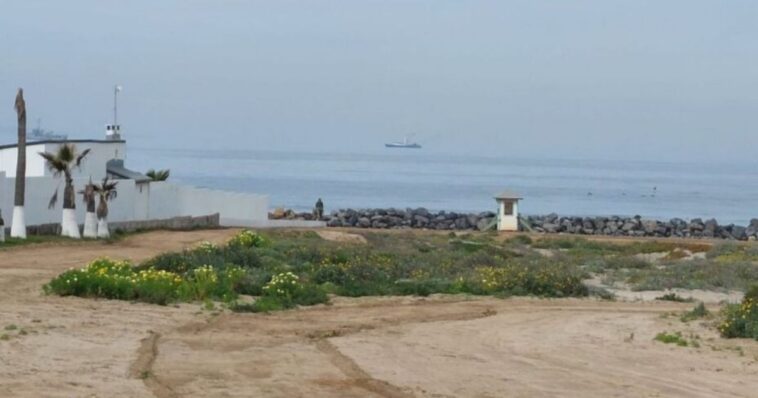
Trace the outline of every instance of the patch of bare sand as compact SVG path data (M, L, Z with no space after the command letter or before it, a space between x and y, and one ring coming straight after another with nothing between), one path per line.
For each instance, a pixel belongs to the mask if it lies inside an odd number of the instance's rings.
M8 339L0 341L0 397L57 397L102 396L148 397L153 395L140 377L131 377L129 368L136 359L141 340L154 331L162 331L207 315L196 316L197 306L183 305L178 308L105 300L93 300L70 297L45 296L42 292L42 285L61 272L72 267L79 267L97 257L127 258L140 261L163 251L176 250L192 246L203 240L224 241L236 231L230 230L182 232L154 232L137 235L112 244L99 242L77 243L73 245L45 244L14 248L0 252L0 334L6 334ZM14 326L14 330L3 330Z
M202 240L223 241L234 231L158 232L139 235L111 245L95 243L71 247L29 247L0 253L0 326L16 324L27 332L9 331L10 340L0 342L0 396L248 397L307 397L586 396L751 396L758 388L758 342L719 339L710 326L697 321L686 324L662 314L688 310L692 304L603 302L588 300L493 299L446 296L426 298L336 298L332 304L270 314L198 313L199 305L159 306L112 301L41 296L40 286L61 271L103 255L141 260L162 251L191 246ZM666 330L701 335L701 348L667 346L652 340L656 333Z
M758 383L755 344L750 343L751 355L741 356L733 351L726 351L720 346L725 343L711 330L695 323L685 324L676 319L661 319L660 311L683 307L659 304L595 303L574 300L548 301L510 300L492 303L497 315L473 320L401 325L333 339L333 343L343 354L355 359L356 364L373 376L419 396L430 397L476 396L481 397L543 397L570 396L574 397L645 396L679 397L754 396ZM689 348L666 345L653 341L653 336L665 330L697 334L702 337L701 348Z
M351 233L339 231L334 231L322 229L315 231L322 239L332 241L346 243L364 244L368 242L367 241L364 236L355 233Z

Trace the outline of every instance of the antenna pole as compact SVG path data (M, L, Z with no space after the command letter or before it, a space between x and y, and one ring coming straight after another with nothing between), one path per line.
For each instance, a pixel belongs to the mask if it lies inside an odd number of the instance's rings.
M114 106L113 110L114 114L114 126L116 126L118 125L117 120L117 96L119 91L119 87L116 85L114 88Z

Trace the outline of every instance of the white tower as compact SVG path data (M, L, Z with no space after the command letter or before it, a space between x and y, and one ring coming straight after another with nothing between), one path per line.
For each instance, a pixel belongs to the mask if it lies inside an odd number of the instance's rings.
M120 130L120 126L117 119L118 114L117 111L117 103L118 93L123 89L119 84L114 87L114 95L113 118L113 124L106 125L106 140L121 140Z

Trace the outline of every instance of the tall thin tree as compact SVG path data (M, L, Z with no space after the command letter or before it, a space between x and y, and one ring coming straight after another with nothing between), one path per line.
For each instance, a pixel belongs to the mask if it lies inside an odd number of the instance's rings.
M26 236L26 228L24 207L25 203L26 161L26 106L23 94L23 89L19 87L15 100L15 110L17 114L17 130L18 134L17 157L17 163L15 179L15 189L14 206L11 230L11 236L24 239Z

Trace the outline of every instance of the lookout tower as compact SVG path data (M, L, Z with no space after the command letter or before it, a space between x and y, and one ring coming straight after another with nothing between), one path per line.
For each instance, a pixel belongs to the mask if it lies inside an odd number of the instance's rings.
M518 231L519 224L518 219L518 202L523 198L518 194L510 191L506 191L494 196L498 204L497 223L497 231Z
M114 86L113 118L113 124L106 125L106 140L121 140L121 135L120 126L118 123L118 110L117 106L118 94L121 92L122 88L120 85Z

